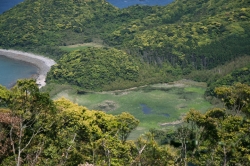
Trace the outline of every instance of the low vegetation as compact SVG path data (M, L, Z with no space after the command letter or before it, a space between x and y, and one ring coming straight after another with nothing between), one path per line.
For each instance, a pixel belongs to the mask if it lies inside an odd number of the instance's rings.
M127 140L131 132L138 126L139 122L135 117L128 113L124 112L114 115L108 114L102 111L90 110L85 107L75 104L65 99L51 100L48 94L40 92L34 80L19 80L15 86L10 90L0 85L0 102L1 106L0 113L0 138L1 142L0 161L0 165L77 165L83 163L90 163L96 165L185 165L189 162L199 165L203 165L207 163L214 165L233 165L238 164L247 165L249 161L250 144L249 139L249 108L250 86L238 83L228 87L220 87L215 89L215 93L222 99L225 104L226 108L214 108L209 110L204 114L199 111L192 110L182 119L187 123L182 123L176 130L170 131L151 130L133 141ZM188 88L184 91L190 92L194 88ZM109 104L114 104L114 102L105 102Z
M203 96L206 88L201 86L194 86L195 82L190 83L184 80L179 83L156 85L152 86L140 87L129 90L122 90L105 92L93 93L77 94L73 89L68 89L61 91L51 98L55 99L64 97L72 101L84 106L88 107L90 109L102 110L109 114L116 115L120 114L125 111L128 112L140 120L139 128L132 133L131 139L136 139L139 135L152 129L165 129L169 127L163 123L171 122L181 120L184 115L192 108L196 108L203 112L212 106L205 100Z
M70 52L80 49L80 50L83 49L90 47L103 47L105 46L99 43L90 42L92 43L89 43L79 44L64 46L60 46L61 49L65 51Z

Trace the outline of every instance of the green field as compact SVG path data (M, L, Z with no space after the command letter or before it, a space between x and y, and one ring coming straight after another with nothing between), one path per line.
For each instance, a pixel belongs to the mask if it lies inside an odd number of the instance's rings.
M77 44L75 45L61 46L60 47L61 49L65 51L70 52L77 50L81 49L80 50L84 49L88 47L105 47L101 44L92 42L92 43Z
M136 118L140 120L140 124L137 130L132 133L132 137L136 137L141 134L148 130L153 128L160 129L171 127L171 125L162 125L165 123L181 120L183 116L188 111L193 108L199 110L203 112L211 107L210 103L206 101L203 97L205 90L205 86L199 86L190 84L186 82L185 83L181 83L169 84L161 84L152 86L148 86L141 88L136 88L132 90L116 91L110 92L92 93L88 93L83 95L79 95L69 90L65 90L59 93L53 97L55 99L60 97L64 97L70 99L70 100L79 104L85 106L89 109L102 110L108 113L115 115L119 114L122 112L128 112L135 116ZM143 112L143 107L151 111L147 113Z

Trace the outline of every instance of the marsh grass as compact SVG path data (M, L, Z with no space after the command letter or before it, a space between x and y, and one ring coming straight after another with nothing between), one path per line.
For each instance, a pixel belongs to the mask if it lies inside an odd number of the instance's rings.
M128 112L135 116L140 122L139 128L132 133L130 138L136 137L148 130L154 128L158 129L167 127L165 126L161 126L161 124L178 120L181 120L181 117L191 109L195 109L204 112L211 107L210 103L204 99L203 95L205 91L205 87L199 87L188 85L190 86L177 87L173 87L163 88L149 87L139 88L135 90L125 91L108 92L96 93L89 93L82 95L78 95L75 93L70 93L69 89L68 91L63 91L54 96L54 99L64 96L72 101L91 109L99 110L97 105L106 101L111 101L117 105L115 110L106 111L107 113L115 115L119 114L123 112ZM150 114L145 114L143 113L141 104L145 104L151 110Z

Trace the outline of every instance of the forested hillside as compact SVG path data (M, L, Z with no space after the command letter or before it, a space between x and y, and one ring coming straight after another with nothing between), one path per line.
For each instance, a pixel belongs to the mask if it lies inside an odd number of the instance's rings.
M136 60L122 51L117 50L113 48L87 48L83 50L77 50L73 52L64 55L60 60L57 65L53 66L51 71L48 75L48 83L54 80L60 83L66 83L89 89L95 90L113 82L119 80L128 80L135 81L138 77L141 64L139 60Z
M215 96L214 89L219 86L231 86L236 83L238 82L250 85L250 64L248 64L248 65L242 68L235 70L232 72L224 76L225 77L215 78L213 79L208 82L208 87L206 93L206 95L211 96Z
M40 45L62 45L65 40L63 37L70 31L75 38L77 33L82 35L81 43L82 42L87 39L83 37L87 36L93 30L96 28L94 23L91 22L96 19L97 15L100 19L105 17L110 18L117 13L118 9L115 8L103 0L101 1L96 0L86 1L70 1L62 0L58 1L50 0L46 1L38 0L35 1L31 0L27 0L25 1L9 11L1 15L1 45L11 47L15 46ZM7 34L10 30L13 34ZM9 40L14 39L16 40Z
M216 1L208 0L198 1L194 0L190 1L178 0L160 9L156 12L148 16L141 20L139 19L133 21L125 26L121 26L107 37L107 42L113 45L119 45L139 53L147 61L155 61L159 63L167 60L174 65L179 64L184 68L188 65L192 64L195 69L211 68L216 66L243 54L248 54L250 46L249 33L250 5L248 1ZM177 62L175 56L179 61Z
M156 6L134 6L123 9L119 9L113 6L104 0L77 0L71 1L61 0L57 1L53 0L44 1L40 0L27 0L12 9L0 15L0 47L5 48L12 48L32 51L49 56L58 61L59 67L68 54L59 47L75 44L93 42L97 42L107 47L115 47L116 49L125 51L135 61L141 60L141 72L136 76L143 77L140 73L147 73L150 68L153 72L158 71L158 76L151 77L148 73L146 82L151 83L158 82L163 82L173 77L185 75L195 70L206 69L210 69L241 56L249 54L250 50L250 14L250 3L247 1L201 0L203 1L191 0L177 0L170 4L162 7ZM49 77L55 81L59 82L59 77ZM68 83L75 84L72 77ZM66 75L61 77L69 77L69 73L65 73ZM74 58L68 59L68 61L72 60L73 64ZM101 65L99 61L95 65ZM72 58L74 53L70 53ZM78 84L79 87L84 84Z

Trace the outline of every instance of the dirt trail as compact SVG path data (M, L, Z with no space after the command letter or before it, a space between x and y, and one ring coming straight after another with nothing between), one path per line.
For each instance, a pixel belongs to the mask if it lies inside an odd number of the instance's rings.
M183 120L176 120L178 121L169 122L160 124L160 126L173 125L175 125L183 123Z

